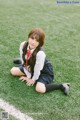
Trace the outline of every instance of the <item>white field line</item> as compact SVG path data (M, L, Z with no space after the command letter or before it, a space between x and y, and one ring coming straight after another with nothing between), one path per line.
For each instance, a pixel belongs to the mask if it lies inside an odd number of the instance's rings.
M7 112L11 115L15 117L16 119L21 120L34 120L26 114L22 113L21 111L17 109L13 106L11 105L7 102L2 99L0 99L0 108Z

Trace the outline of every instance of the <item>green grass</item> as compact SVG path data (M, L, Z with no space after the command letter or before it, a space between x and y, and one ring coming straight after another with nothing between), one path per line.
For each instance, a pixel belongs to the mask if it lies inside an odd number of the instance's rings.
M27 113L35 119L33 120L79 120L80 118L80 64L80 4L58 4L57 5L56 0L23 0L0 0L0 97L9 102L19 109L25 113ZM55 79L55 83L57 83L70 82L71 86L71 91L69 96L64 96L62 92L58 91L56 91L49 93L43 94L39 94L35 92L35 87L27 87L24 83L20 82L18 77L14 77L10 75L10 70L14 65L12 62L14 58L19 57L19 46L22 41L27 40L27 35L30 31L31 29L36 27L40 27L43 28L46 34L46 39L44 48L48 58L50 59L54 67Z

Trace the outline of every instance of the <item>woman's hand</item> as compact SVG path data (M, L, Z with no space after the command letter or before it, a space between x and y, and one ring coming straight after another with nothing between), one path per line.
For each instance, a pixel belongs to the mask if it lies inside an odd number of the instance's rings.
M27 82L25 83L29 86L33 86L35 82L35 81L31 79L24 76L22 76L21 75L20 80L25 81Z
M31 86L33 86L35 82L35 81L29 78L27 78L27 79L26 83L27 81L26 85Z
M26 81L27 81L27 77L23 76L22 75L19 79L19 80Z

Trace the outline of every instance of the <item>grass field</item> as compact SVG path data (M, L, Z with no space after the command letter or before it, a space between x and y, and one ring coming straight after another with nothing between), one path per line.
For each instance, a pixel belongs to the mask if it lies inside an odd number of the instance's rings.
M2 98L12 104L17 108L25 113L28 113L28 115L33 117L34 120L80 120L80 4L57 4L57 0L0 0L0 98ZM23 82L19 81L19 77L14 77L10 75L10 70L14 65L12 62L14 58L19 57L19 46L22 41L27 40L27 35L30 31L31 29L36 27L40 27L45 30L46 35L46 39L44 48L48 58L50 59L54 67L55 79L55 83L57 83L70 82L71 86L70 92L69 96L67 96L63 95L63 93L59 91L55 91L50 93L43 94L39 94L35 92L35 87L30 87L26 86Z

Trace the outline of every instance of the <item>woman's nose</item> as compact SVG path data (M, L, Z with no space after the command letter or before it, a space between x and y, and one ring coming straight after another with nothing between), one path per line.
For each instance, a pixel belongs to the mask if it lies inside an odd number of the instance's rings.
M35 40L33 40L33 45L35 42Z

